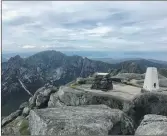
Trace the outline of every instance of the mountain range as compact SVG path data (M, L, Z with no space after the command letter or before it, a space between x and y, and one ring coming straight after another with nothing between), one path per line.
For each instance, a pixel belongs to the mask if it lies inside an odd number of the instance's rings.
M113 64L109 64L109 63L96 60L88 59L88 58L75 55L71 56L68 56L60 52L52 50L53 51L46 51L40 52L25 58L23 58L18 55L12 57L7 61L2 63L2 88L1 92L2 96L2 116L5 116L16 110L22 102L27 101L30 97L30 96L34 94L37 89L49 83L55 86L63 85L69 82L74 80L78 77L86 77L96 72L108 72L112 70L114 74L123 73L145 73L147 67L157 67L159 72L163 75L167 77L167 63L161 63L155 62L148 60L143 59L133 60L128 60L121 62Z
M132 61L146 60L160 64L167 64L167 61L157 60L153 59L149 59L137 58L126 58L120 59L106 58L93 58L91 59L105 62L112 64L120 63L126 61L130 61L134 60Z

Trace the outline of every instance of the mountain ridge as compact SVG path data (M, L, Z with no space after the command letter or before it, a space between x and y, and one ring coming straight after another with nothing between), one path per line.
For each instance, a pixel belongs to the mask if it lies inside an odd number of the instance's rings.
M121 63L121 62L130 61L144 60L146 60L157 63L162 64L163 64L167 65L167 61L158 60L154 59L138 58L127 58L121 59L107 58L91 58L89 59L96 60L97 60L105 62L112 64Z
M54 51L44 51L23 59L18 55L9 59L7 62L2 63L2 105L3 113L1 114L8 114L13 111L18 107L20 103L26 101L24 100L28 100L29 97L19 82L19 79L25 87L33 94L37 89L46 84L49 83L57 86L65 84L75 79L80 76L82 77L86 77L92 74L97 71L101 72L105 72L109 70L112 66L113 65L102 62L97 61L93 61L87 58L83 58L78 56L67 56L60 52ZM17 106L13 106L13 109L8 107L13 104ZM8 109L10 110L11 109L12 111L7 111Z
M7 62L3 62L2 65L2 115L7 115L13 111L18 108L21 103L29 99L29 96L22 86L25 86L30 93L34 94L37 89L43 86L48 83L57 86L63 85L79 77L86 77L96 72L107 72L111 71L115 74L122 73L145 73L145 71L148 66L152 66L156 67L160 70L167 75L167 66L165 65L147 61L144 60L135 62L133 61L126 61L122 63L114 64L109 64L101 61L97 61L86 58L81 57L77 55L72 56L68 56L60 52L52 50L53 51L45 51L37 53L27 58L22 58L18 55L9 59ZM12 109L11 107L12 104Z

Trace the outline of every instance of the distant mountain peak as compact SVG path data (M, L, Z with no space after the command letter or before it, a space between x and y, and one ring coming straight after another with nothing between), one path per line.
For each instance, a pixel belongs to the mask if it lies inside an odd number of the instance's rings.
M15 56L10 58L9 61L18 60L23 59L19 56L21 55L17 55Z

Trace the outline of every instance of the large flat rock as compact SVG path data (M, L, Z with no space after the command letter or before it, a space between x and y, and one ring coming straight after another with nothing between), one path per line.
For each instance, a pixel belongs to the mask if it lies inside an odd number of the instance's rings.
M52 108L53 107L58 107L66 105L68 106L72 106L89 105L96 105L103 104L108 106L111 108L115 108L123 110L125 112L129 110L130 107L131 109L132 103L130 98L125 98L127 99L122 98L120 94L122 92L103 92L99 90L93 90L87 89L85 86L84 88L80 86L80 88L76 89L66 86L61 86L58 92L52 95L51 96L49 101L48 106ZM123 96L123 93L122 94Z
M135 133L135 135L167 135L167 117L165 116L158 115L152 114L148 114L150 115L145 115L143 120L142 121L140 125L137 129Z
M82 136L95 135L99 136L111 134L133 134L134 130L132 120L128 117L121 111L117 109L111 109L108 107L104 105L91 105L87 106L66 106L59 108L53 108L39 109L31 110L30 112L29 123L31 135L54 135L58 136L63 135L77 135Z

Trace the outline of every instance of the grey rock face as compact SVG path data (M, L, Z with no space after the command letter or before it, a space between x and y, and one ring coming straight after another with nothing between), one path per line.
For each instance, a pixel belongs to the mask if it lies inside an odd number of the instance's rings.
M162 115L167 116L167 92L146 92L144 93L143 93L139 95L134 98L133 103L134 107L130 110L129 109L129 114L127 115L132 114L130 115L134 120L139 126L139 124L144 115L151 114Z
M165 92L161 93L163 92L146 92L148 93L144 93L137 96L135 98L133 101L134 104L136 108L136 112L139 112L140 113L141 108L144 115L149 114L154 114L165 115L166 117L167 113L167 93Z
M135 135L167 135L167 117L165 116L150 114L146 115L145 115L143 120L142 121L140 125L137 129L135 133Z
M33 55L29 57L24 59L18 56L11 58L8 62L4 62L2 65L2 107L7 104L12 107L9 111L5 112L5 107L2 111L3 116L7 115L14 110L16 110L23 101L29 99L29 95L26 92L22 91L23 89L21 85L18 81L18 78L32 94L39 88L43 86L47 83L49 83L56 86L68 83L69 82L76 79L78 77L86 77L92 74L98 70L102 71L103 72L108 70L113 65L105 63L93 61L86 58L83 58L79 56L67 56L64 54L60 52L52 51L45 51ZM9 97L10 95L13 99L9 102ZM17 103L14 103L16 99L17 99ZM22 95L21 92L25 92ZM15 104L15 108L13 105ZM16 96L14 95L17 94Z
M104 77L101 81L101 89L104 91L112 90L113 88L112 79L110 78Z
M17 128L15 127L4 127L6 128L2 128L1 133L3 135L17 135L15 134L19 135L20 135L20 134Z
M93 83L91 87L91 89L99 89L105 91L112 90L113 88L112 80L110 76L111 75L103 76L97 76L99 75L95 76L94 82Z
M80 91L75 89L69 88L71 87L62 86L61 88L60 86L58 93L56 94L56 98L65 105L70 106L88 105L90 105L92 101L92 97L91 93L86 93L88 92Z
M92 95L89 93L88 93L81 91L73 89L69 87L63 86L60 87L58 92L51 95L48 104L49 107L58 107L66 105L67 106L73 106L86 105L90 105L92 102Z
M56 136L65 135L78 135L82 136L91 135L99 135L97 136L112 134L133 134L134 129L133 126L132 120L125 115L122 111L115 109L111 109L108 107L104 105L89 105L91 106L75 107L71 106L67 106L59 108L51 108L41 109L31 110L29 119L30 129L31 135L58 135ZM117 124L122 124L118 126L117 125Z
M40 108L45 107L47 107L50 96L50 94L55 92L57 88L56 89L50 88L48 89L46 89L38 94L36 100L36 106Z
M6 124L10 122L16 118L20 115L22 111L20 110L18 110L12 113L8 116L3 119L1 123L1 125L2 127L6 125Z
M34 96L32 97L30 97L29 100L29 107L33 108L34 107L36 106L36 97Z
M40 88L36 91L32 97L30 97L29 102L29 107L33 108L34 107L36 106L36 102L37 96L41 93L39 92L43 92L45 89L45 87L42 87Z
M47 107L49 99L51 94L57 92L58 89L55 87L47 84L47 85L44 86L46 87L42 87L37 90L34 95L34 96L29 99L29 107L33 108L34 107L38 107L40 108Z
M44 96L43 93L40 93L37 97L36 102L36 106L39 107L45 106L45 102L47 101L47 97Z
M58 107L65 106L65 104L60 101L58 97L57 93L53 93L55 94L51 94L50 97L48 104L48 107Z
M159 82L159 86L162 87L167 87L167 78L165 79L160 79Z
M23 110L27 105L28 107L28 102L25 102L21 104L19 108L21 110Z
M100 89L101 83L100 83L102 79L102 77L96 76L95 77L93 83L91 87L91 89Z
M57 88L53 86L48 85L48 86L43 87L38 89L34 95L35 96L32 96L29 100L29 102L25 102L20 105L19 110L18 110L15 112L14 112L8 116L3 119L2 122L2 126L4 126L12 121L20 115L21 115L25 117L29 115L30 110L34 108L40 108L45 106L47 107L50 96L50 94L56 92L57 90Z
M25 107L23 110L22 115L25 116L29 115L29 113L31 109L29 107Z
M49 103L49 107L58 107L66 105L67 106L72 106L89 105L95 105L104 104L110 107L111 108L116 108L124 111L124 112L128 111L129 108L131 108L131 104L123 100L119 100L118 98L111 97L107 95L100 95L97 93L88 92L81 90L74 89L70 87L65 86L61 86L58 92L51 95L50 98Z
M2 127L1 131L2 129L2 135L29 135L28 124L28 120L26 119L22 116L18 116L18 117L8 124L6 126Z

